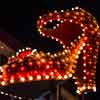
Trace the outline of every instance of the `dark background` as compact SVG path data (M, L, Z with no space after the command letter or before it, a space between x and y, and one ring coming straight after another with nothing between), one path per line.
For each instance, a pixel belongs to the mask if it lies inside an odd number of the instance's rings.
M36 22L39 16L50 11L62 9L68 9L72 7L78 6L83 8L84 9L85 9L93 14L93 16L95 16L98 21L99 24L100 22L100 5L99 0L64 0L37 0L29 1L31 0L24 1L22 2L21 0L19 1L8 1L0 2L0 28L15 38L20 43L16 46L12 46L11 44L11 48L15 49L13 50L18 50L19 48L23 48L27 46L31 47L32 48L36 48L40 50L48 50L48 51L52 50L56 50L57 48L57 44L54 42L45 38L41 38L38 34L36 26ZM100 61L100 51L99 53L99 57L97 67L97 76L98 76L99 76L99 72L100 68L99 69ZM97 77L97 87L98 87L99 87L100 81L99 81L100 79ZM97 88L97 90L99 93L99 89ZM5 41L7 41L6 39Z

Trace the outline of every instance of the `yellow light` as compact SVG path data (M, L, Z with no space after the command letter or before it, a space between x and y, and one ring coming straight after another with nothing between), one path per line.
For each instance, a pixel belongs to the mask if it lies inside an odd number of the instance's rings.
M41 62L44 63L45 63L45 59L41 59Z
M74 15L74 19L77 19L76 15L75 17Z
M82 17L84 14L82 11L81 13Z
M75 91L79 94L80 94L80 91L79 90Z
M42 17L43 16L39 16L40 20Z
M11 78L10 83L14 83L14 79L12 79Z
M54 54L55 57L57 57L57 54Z
M6 82L4 81L2 81L1 84L2 85L4 86L5 84L6 86Z
M84 47L80 47L80 50L84 49L82 48Z
M39 74L37 77L38 80L41 80L41 76Z
M96 91L96 87L94 85L93 90L95 93Z
M91 86L86 87L89 89L91 89Z
M64 79L67 79L69 77L66 75L64 75Z
M23 97L19 97L17 98L21 100L22 98Z
M48 52L47 55L50 55L50 52Z
M6 93L4 94L7 96L10 94Z
M60 75L59 74L58 79L61 79L63 77Z
M83 88L84 91L86 88L86 86L81 87Z
M82 36L78 36L78 39L82 38L80 37Z
M44 26L40 25L40 29L41 28Z
M0 68L0 72L3 72L3 68L1 66Z
M40 58L40 55L38 54L35 55L37 56L35 57Z
M86 46L86 43L83 43L83 46Z
M82 52L78 51L78 55L79 54Z
M29 76L29 80L32 81L33 79L33 77L31 76Z
M77 55L74 57L77 59L80 57Z
M3 90L2 92L1 90L0 94L4 94Z
M21 77L20 80L21 82L25 82L25 78L23 77Z
M54 72L50 72L50 75L54 75Z
M47 75L46 74L45 79L49 79L49 75Z
M65 52L62 52L62 55L65 55Z
M78 5L77 7L76 5L75 9L79 9Z
M72 74L69 74L69 77L72 77Z
M67 52L69 51L65 49L66 50L64 50L66 54Z
M39 27L38 31L41 32L41 29Z

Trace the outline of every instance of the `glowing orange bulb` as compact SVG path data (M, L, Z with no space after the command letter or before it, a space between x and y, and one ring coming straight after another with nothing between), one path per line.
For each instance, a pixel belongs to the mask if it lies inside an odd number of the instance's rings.
M33 78L32 76L29 76L29 79L30 81L34 79Z
M84 56L83 59L86 60L86 56Z
M14 83L14 79L12 79L11 78L10 83Z
M66 75L64 75L64 79L67 79L69 77Z
M60 75L59 74L58 79L61 79L63 77Z
M6 86L6 82L4 81L2 81L1 84L2 85L4 86L5 84Z
M91 87L89 86L86 88L91 89Z
M53 64L53 61L49 61L49 64Z
M39 61L37 61L37 64L40 65L42 63Z
M69 77L72 77L72 74L70 72Z
M75 91L79 94L80 94L80 91L79 90Z
M16 67L16 64L12 64L11 67L14 68Z
M46 74L45 79L49 79L49 75L47 75Z
M54 72L50 72L50 75L54 75Z
M5 94L2 90L0 93L1 94Z
M41 62L44 63L45 63L45 59L41 59Z
M86 88L86 86L81 87L83 88L84 91Z
M49 13L49 16L53 16L53 14L51 13Z
M37 56L35 57L40 58L40 55L38 54L35 55Z
M39 75L37 75L37 80L41 80L41 76Z
M93 90L95 93L96 91L96 87L94 85Z
M20 80L21 82L25 82L25 78L23 77L21 77Z

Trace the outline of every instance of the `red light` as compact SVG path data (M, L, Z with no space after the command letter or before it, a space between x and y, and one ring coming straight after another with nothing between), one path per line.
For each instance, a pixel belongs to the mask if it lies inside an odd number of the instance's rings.
M33 66L33 62L29 62L29 66Z
M40 65L42 63L39 61L37 61L37 64Z
M11 67L14 68L16 67L16 64L12 64Z
M21 67L20 68L21 71L25 71L25 67L23 66Z
M45 74L47 73L43 72L43 76L47 75Z

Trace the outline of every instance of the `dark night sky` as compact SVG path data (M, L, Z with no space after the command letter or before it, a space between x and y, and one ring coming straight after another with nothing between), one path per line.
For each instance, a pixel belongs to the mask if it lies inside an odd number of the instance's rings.
M76 0L42 0L32 0L34 1L27 0L27 2L24 0L24 2L20 1L21 2L14 2L16 1L10 2L8 1L0 3L0 28L4 30L14 37L19 41L23 44L22 45L17 47L16 46L16 50L20 47L24 48L22 47L28 46L33 48L37 48L43 50L51 50L51 47L53 51L54 49L55 51L56 47L55 45L57 45L56 43L51 41L52 40L48 40L45 38L41 38L37 33L36 24L36 20L37 22L38 16L39 16L43 14L48 12L48 10L52 11L56 9L58 10L61 9L67 9L75 6L79 6L85 9L90 12L96 17L100 24L100 10L99 0L80 0L82 1ZM100 69L99 66L99 64L97 68ZM98 72L97 75L99 75ZM99 61L100 63L100 58ZM97 79L99 80L98 77ZM98 84L100 83L99 81ZM52 44L53 43L55 44Z

